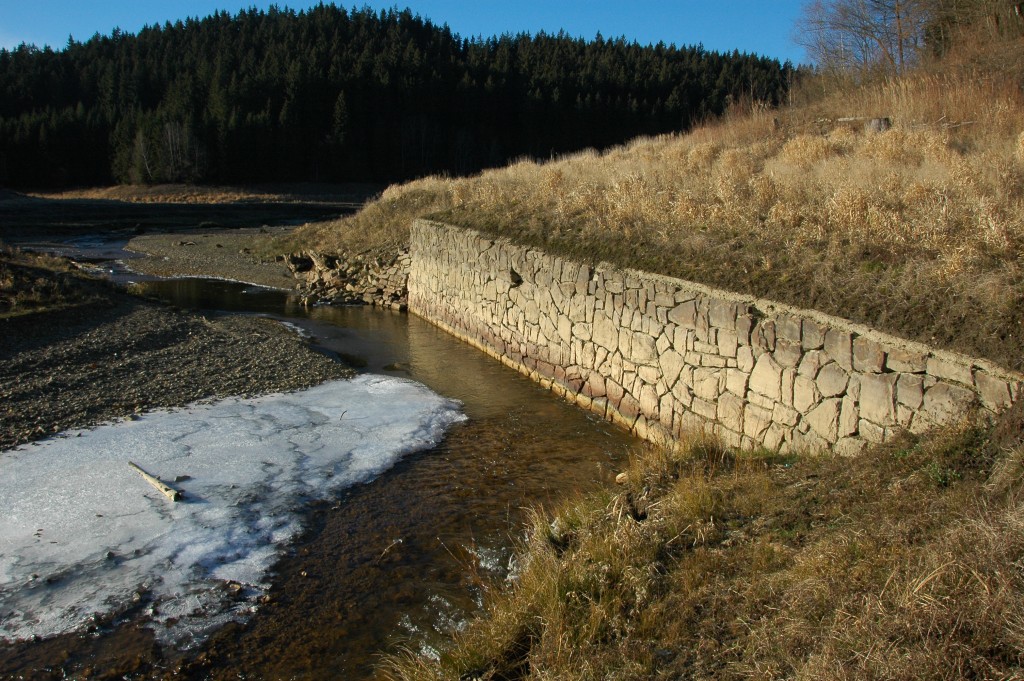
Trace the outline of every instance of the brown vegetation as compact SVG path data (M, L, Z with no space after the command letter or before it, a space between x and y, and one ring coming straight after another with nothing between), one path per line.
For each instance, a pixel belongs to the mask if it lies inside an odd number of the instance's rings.
M26 253L0 243L0 319L96 301L102 298L106 285L73 269L68 260L39 254Z
M386 190L379 200L351 219L301 229L291 247L310 246L323 250L359 250L403 241L412 217L428 216L500 235L576 258L644 269L836 314L905 337L987 357L1015 369L1024 368L1024 283L1021 259L1024 231L1024 95L1017 84L1004 79L976 80L965 75L920 73L898 80L841 91L792 109L775 112L755 107L684 135L638 140L602 154L589 151L546 163L524 161L468 179L429 178ZM839 121L844 117L890 117L894 127L883 133L865 133L863 120Z
M1024 583L1019 566L1024 553L1024 508L1021 504L1024 412L1018 408L994 428L970 424L923 439L908 438L872 450L855 461L836 457L783 459L765 452L738 456L706 440L692 440L678 456L655 450L633 464L624 489L604 492L563 507L552 522L539 513L519 557L520 568L510 588L498 585L490 595L485 618L472 624L437 664L410 655L389 660L385 674L393 679L473 679L780 678L893 679L1016 678L1024 655Z

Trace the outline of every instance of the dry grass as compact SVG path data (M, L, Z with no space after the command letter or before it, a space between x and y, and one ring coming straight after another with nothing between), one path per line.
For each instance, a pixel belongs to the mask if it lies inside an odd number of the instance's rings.
M25 253L0 242L0 319L97 301L105 297L105 283L85 276L81 273L71 269L67 260L46 255Z
M402 241L412 217L431 216L590 261L605 260L821 310L880 327L899 335L987 357L1017 369L1024 368L1024 260L1024 93L1011 80L922 73L899 81L842 91L781 112L755 107L685 135L638 140L605 153L583 152L546 163L523 161L467 179L429 178L391 189L356 218L304 230L294 244L333 250L355 250ZM841 117L878 117L890 116L894 128L884 133L866 134L862 121L836 122Z
M692 441L682 456L654 450L633 465L627 487L570 503L551 520L539 513L521 554L518 578L511 587L494 590L484 618L471 626L437 664L410 655L389 659L384 675L393 679L507 679L748 678L871 679L1019 678L1024 660L1024 537L1022 409L1015 410L997 427L965 425L922 440L907 439L851 459L829 458L782 459L764 454L733 455L709 441Z
M87 188L45 193L33 193L33 197L54 200L97 200L144 204L194 204L211 205L249 203L312 202L322 201L339 202L361 202L379 190L375 185L354 183L341 185L306 183L291 183L252 187L206 186L179 184L141 185L120 185L109 187Z

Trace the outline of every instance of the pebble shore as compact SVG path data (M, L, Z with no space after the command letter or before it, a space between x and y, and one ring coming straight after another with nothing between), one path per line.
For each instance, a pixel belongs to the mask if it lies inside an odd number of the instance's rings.
M298 390L328 380L352 376L351 368L312 349L304 339L274 320L237 315L208 317L139 298L112 289L102 299L85 305L2 319L0 327L0 451L62 432L130 416L151 409L178 407L199 400L236 395L251 396L272 392ZM183 272L179 270L167 274L212 274L216 272Z

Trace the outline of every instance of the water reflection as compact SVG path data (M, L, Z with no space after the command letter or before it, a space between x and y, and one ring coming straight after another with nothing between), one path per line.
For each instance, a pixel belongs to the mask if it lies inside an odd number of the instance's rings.
M227 282L183 279L139 282L140 290L187 307L266 314L300 326L323 348L364 366L364 370L410 377L444 395L461 400L469 421L453 429L441 447L407 459L372 484L349 490L343 502L319 515L304 543L279 565L272 599L246 627L221 631L208 645L204 664L194 678L226 679L239 677L323 679L368 677L381 650L400 643L427 651L443 646L446 636L480 606L481 584L475 577L500 579L504 575L514 539L521 534L525 509L610 480L636 441L415 316L363 307L305 307L286 293Z

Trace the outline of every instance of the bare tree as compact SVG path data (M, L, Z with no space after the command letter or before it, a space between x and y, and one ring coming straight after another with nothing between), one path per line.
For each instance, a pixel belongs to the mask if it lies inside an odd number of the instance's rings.
M889 75L900 75L913 66L923 48L925 31L937 10L938 0L810 0L804 7L803 17L798 25L797 41L807 49L810 57L823 69L859 73L863 78L874 74Z

